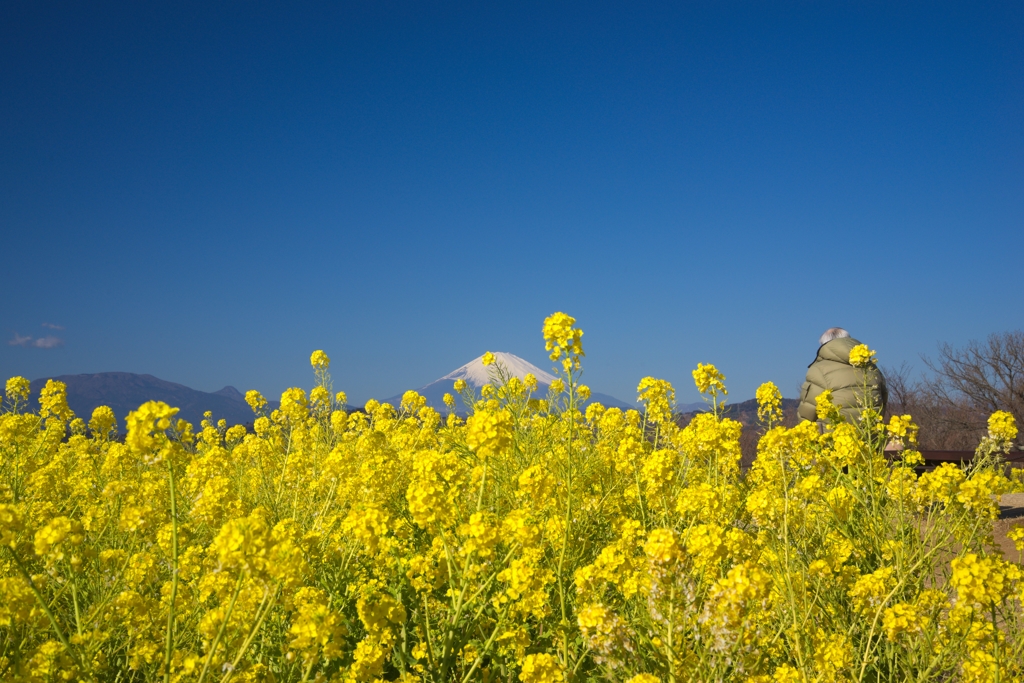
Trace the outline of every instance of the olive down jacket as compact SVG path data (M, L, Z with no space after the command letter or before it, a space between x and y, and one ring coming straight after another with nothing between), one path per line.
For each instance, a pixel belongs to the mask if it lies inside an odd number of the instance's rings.
M880 413L884 411L889 397L883 375L873 364L863 368L853 367L849 361L850 350L861 343L855 339L847 337L832 340L819 347L816 358L809 367L802 387L798 414L801 419L816 421L816 397L828 388L832 391L833 400L847 419L853 420L858 419L866 398ZM865 384L869 395L864 397Z

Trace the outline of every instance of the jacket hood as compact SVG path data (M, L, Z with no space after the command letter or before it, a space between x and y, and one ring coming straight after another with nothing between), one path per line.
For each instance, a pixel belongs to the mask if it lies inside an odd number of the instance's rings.
M848 364L850 351L861 342L851 337L846 337L832 340L819 347L815 360L828 360Z

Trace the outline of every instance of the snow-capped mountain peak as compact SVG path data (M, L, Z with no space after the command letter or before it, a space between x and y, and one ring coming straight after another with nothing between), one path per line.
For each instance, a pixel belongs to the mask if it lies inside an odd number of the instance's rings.
M492 352L496 359L494 366L483 366L482 355L441 378L437 382L446 382L450 384L459 379L463 379L471 386L478 389L491 381L491 374L496 366L501 365L510 373L521 380L525 379L526 375L532 373L540 384L549 385L556 377L544 371L525 360L513 354L505 352Z
M476 391L490 382L497 365L503 366L507 372L523 381L530 372L536 377L538 384L536 397L545 397L549 386L556 378L550 373L513 354L505 352L493 352L495 359L495 365L485 367L482 362L482 355L431 383L418 389L417 392L428 400L426 404L446 414L449 409L443 402L444 393L451 393L455 398L458 406L457 411L465 413L468 409L462 402L462 396L455 396L454 384L456 380L462 379ZM611 396L594 392L590 400L600 402L607 407L618 407L624 409L634 407ZM402 396L398 395L384 402L398 406Z

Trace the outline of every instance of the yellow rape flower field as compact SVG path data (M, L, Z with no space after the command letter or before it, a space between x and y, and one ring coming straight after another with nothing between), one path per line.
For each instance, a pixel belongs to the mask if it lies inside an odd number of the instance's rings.
M826 394L819 402L820 423L781 427L781 393L770 382L757 391L763 430L753 467L740 471L740 424L724 417L725 377L712 365L699 365L693 376L710 407L682 429L673 422L674 388L662 379L643 378L638 389L642 412L584 404L582 332L572 317L558 312L543 323L543 342L562 375L543 396L534 378L512 378L492 354L484 357L494 382L477 395L460 382L469 417L443 416L410 391L398 407L369 401L364 412L346 413L331 384L327 354L313 353L314 390L286 390L274 412L257 392L249 392L255 433L208 420L195 427L176 418L176 408L151 401L127 417L127 438L114 440L117 415L101 407L87 421L70 413L61 383L50 382L32 411L27 380L8 380L0 430L0 679L24 681L556 681L674 682L683 681L1011 681L1024 679L1024 578L1018 556L1003 557L991 536L1000 494L1022 489L1001 463L1018 430L1008 413L994 414L973 466L917 473L916 429L909 415L885 421L868 405L857 423L844 422ZM889 440L905 446L895 460L882 453ZM874 362L865 346L856 361Z

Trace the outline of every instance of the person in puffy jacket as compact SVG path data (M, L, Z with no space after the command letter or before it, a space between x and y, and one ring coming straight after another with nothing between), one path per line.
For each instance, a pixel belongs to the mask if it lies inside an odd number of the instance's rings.
M821 336L816 357L809 367L802 387L798 414L801 419L816 421L816 397L826 390L831 390L834 403L838 406L843 416L850 420L859 419L862 408L868 403L872 404L879 413L884 413L888 397L884 376L873 363L863 367L855 367L850 362L850 351L861 343L842 328L830 328ZM865 386L869 396L864 396Z

